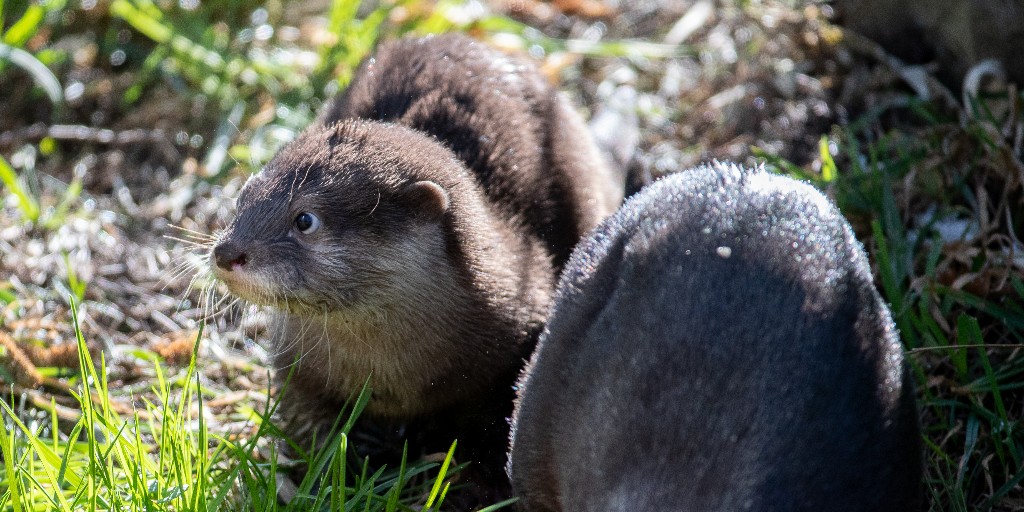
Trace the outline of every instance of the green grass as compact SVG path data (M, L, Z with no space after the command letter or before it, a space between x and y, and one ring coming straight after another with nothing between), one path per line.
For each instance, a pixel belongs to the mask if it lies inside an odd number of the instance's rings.
M1003 98L985 97L957 113L914 98L901 108L883 107L821 137L818 166L812 170L760 153L773 169L813 182L833 197L868 248L882 294L891 305L916 378L926 451L926 482L931 511L1006 511L1023 504L1024 409L1024 276L1004 259L1005 242L1024 232L1020 201L1021 184L1007 170L1020 163L1005 132L1019 111L998 106ZM324 101L346 85L356 65L379 39L452 30L511 34L522 46L602 56L665 58L688 53L688 49L634 41L591 42L554 39L507 17L488 15L468 19L453 15L461 2L401 0L362 5L357 1L333 0L320 38L257 38L257 29L282 26L286 4L217 0L199 2L195 8L148 0L102 0L89 13L61 0L39 2L0 0L0 86L26 80L25 104L52 105L52 121L89 124L89 107L73 107L63 96L77 58L73 50L48 44L66 36L86 38L100 57L89 65L112 79L113 125L123 116L169 96L193 99L207 108L180 128L203 141L195 150L199 186L218 186L256 170L311 120ZM79 324L70 316L80 357L79 371L39 369L69 386L76 397L70 404L12 391L0 409L0 510L387 510L440 509L449 486L451 451L443 464L408 464L371 471L369 463L354 456L346 434L365 399L358 398L322 450L302 453L298 464L314 469L297 484L295 500L287 506L277 503L278 476L293 468L278 461L281 434L271 421L272 406L260 411L241 406L232 414L248 426L238 431L221 432L208 422L211 391L204 386L202 360L177 369L141 347L137 354L154 376L151 388L132 396L110 388L106 361L93 361ZM0 157L4 199L29 234L44 239L66 223L86 216L82 174L70 173L54 195L36 167L71 168L76 154L61 141L45 137L21 145L16 156ZM65 258L66 271L40 300L77 304L118 299L90 296L87 283ZM988 218L983 235L961 243L941 239L939 229L949 221L977 223ZM19 311L21 287L0 276L0 303L6 311ZM108 57L123 51L126 64L115 66ZM4 383L14 379L0 370Z
M1013 142L992 137L994 127L1022 121L981 114L964 123L933 105L917 102L909 109L916 129L882 132L872 129L884 111L869 113L848 127L835 129L823 146L820 173L811 172L780 160L770 160L770 168L813 182L831 194L854 225L871 255L883 296L890 303L916 379L926 451L926 479L931 511L967 511L1014 510L1022 503L1024 474L1024 430L1020 421L1024 414L1024 278L1008 259L1013 255L997 243L1022 233L1020 223L1007 220L1021 212L1018 196L990 203L988 232L961 240L943 240L936 227L944 218L976 223L983 215L979 210L979 196L986 188L1013 190L1012 180L1001 171L1002 153ZM835 161L827 148L831 142L835 149Z
M50 0L25 6L16 19L5 17L4 2L0 2L0 28L7 26L0 39L0 71L7 62L21 68L32 76L34 80L45 92L52 103L59 103L62 99L62 90L58 80L46 65L51 61L52 54L41 52L37 55L25 51L24 47L43 27L47 15L58 12L65 8L65 0Z
M256 42L251 34L259 27L233 28L232 24L216 23L220 8L237 14L246 4L234 2L214 2L212 6L204 4L193 12L184 12L180 9L164 9L147 0L114 0L110 5L110 15L123 21L156 44L143 65L148 77L156 78L156 71L180 78L192 89L212 99L223 119L205 162L207 174L215 175L226 169L228 154L236 161L249 163L256 169L270 158L276 149L312 121L313 113L326 91L336 91L347 81L358 62L371 50L380 36L386 34L380 25L398 4L383 3L363 18L356 17L360 1L334 1L331 7L329 33L338 35L312 51L297 46L276 48L270 51ZM251 135L232 145L240 120L265 107L267 102L275 104L270 117L260 122ZM147 80L141 80L125 93L125 102L129 104L139 101L147 85ZM401 27L394 27L393 34L402 33Z
M404 456L399 468L368 471L368 461L355 468L347 466L353 458L346 436L370 396L367 388L346 409L351 412L323 449L304 455L299 461L310 469L298 485L294 499L286 505L278 504L277 477L282 471L275 453L279 434L268 420L273 410L248 411L257 430L248 437L209 432L204 413L204 393L194 359L181 375L166 376L157 358L152 361L157 377L151 393L138 398L144 405L126 417L111 399L104 361L93 361L77 322L76 307L72 311L80 358L80 372L69 378L81 415L72 425L61 425L53 404L47 421L23 422L15 404L0 401L0 415L6 428L0 430L3 472L0 478L0 510L22 511L35 510L138 510L171 511L194 510L368 510L399 511L440 509L449 488L454 444L442 463L405 464Z

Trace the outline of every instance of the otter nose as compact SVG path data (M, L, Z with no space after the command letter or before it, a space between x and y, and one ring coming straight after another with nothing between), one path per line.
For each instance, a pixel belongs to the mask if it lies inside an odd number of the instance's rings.
M248 256L235 245L231 243L223 243L217 245L213 250L213 254L216 265L221 268L228 271L232 271L235 266L242 266L246 264Z

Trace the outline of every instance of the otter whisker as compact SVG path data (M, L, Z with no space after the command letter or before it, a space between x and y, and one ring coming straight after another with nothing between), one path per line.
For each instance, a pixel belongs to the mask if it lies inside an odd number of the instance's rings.
M162 291L171 284L175 283L188 274L192 274L188 288L186 291L186 295L191 288L193 283L200 278L210 278L209 272L205 270L204 266L190 258L186 254L172 259L173 269L161 277L162 285L160 289Z
M236 306L244 302L241 298L236 298L222 305L223 299L213 306L215 308L212 319L215 320L218 316L226 320L227 315L236 313ZM240 313L245 316L245 310Z
M214 302L209 305L214 309L225 309L229 307L242 301L242 297L233 297L225 293L221 298ZM225 300L227 305L225 307ZM216 290L213 291L216 293Z
M292 336L290 342L286 345L280 347L276 354L278 357L289 354L297 351L298 357L293 356L291 361L281 368L284 369L289 369L293 367L299 367L302 360L307 356L308 352L305 347L306 335L311 327L312 321L306 317L301 317L299 320L298 335ZM285 331L281 330L282 339L278 344L283 343ZM298 351L292 350L298 345Z
M359 342L371 351L374 349L373 345L366 340L364 336L360 335L353 327L353 322L344 321L340 323L344 327L351 338ZM365 316L361 312L359 316Z
M169 224L169 227L178 231L187 239L213 241L217 238L213 234L196 231L185 227L173 224ZM163 235L166 237L170 235Z
M301 338L302 348L297 362L301 362L307 357L314 354L322 343L327 342L328 350L328 354L330 350L330 343L328 340L328 332L326 328L321 329L320 334L313 346L308 348L304 346L304 341L309 337L305 334L313 328L314 324L313 320L317 317L311 317L313 318L303 319L304 329ZM331 366L329 363L330 359L328 355L328 365L329 371ZM325 327L327 318L324 314ZM329 376L327 382L331 382Z
M165 234L163 238L184 244L187 247L191 249L209 249L216 240L212 238L208 240L194 240L186 238L183 238Z
M371 210L367 215L367 217L369 217L373 215L377 208L380 204L382 195L381 194L380 190L378 190L377 195L377 200L374 206Z
M192 294L197 283L203 278L208 278L208 275L202 275L197 273L192 275L179 300L179 305L188 297ZM204 290L201 287L199 295L199 304L201 305ZM203 284L203 288L212 285L212 283Z
M313 163L311 162L310 164L306 166L305 170L301 179L298 184L300 189L305 185L306 181L308 178L309 174L313 167Z
M239 297L235 297L229 294L223 294L218 298L218 289L213 282L208 286L204 287L200 299L203 304L204 316L204 320L211 323L217 323L219 318L227 320L227 315L232 311L234 306L243 300Z
M329 382L333 382L332 378L334 366L336 365L332 364L334 360L332 357L332 347L333 343L330 341L328 331L328 312L326 306L323 306L321 315L323 319L323 322L321 334L321 339L326 341L327 345L327 365L328 369L327 380Z
M284 341L285 330L281 330L281 340L274 345L279 346L276 355L282 355L292 350L297 344L301 344L302 340L305 336L306 329L306 318L300 317L300 322L299 331L297 336L292 336L292 340L286 345L280 346ZM284 299L286 310L288 310L288 304L289 300L286 296Z

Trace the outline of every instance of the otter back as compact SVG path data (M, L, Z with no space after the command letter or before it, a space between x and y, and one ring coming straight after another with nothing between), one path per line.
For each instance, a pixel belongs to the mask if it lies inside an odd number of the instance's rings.
M432 136L454 152L474 172L491 202L502 207L506 216L524 221L533 234L541 238L554 256L555 266L561 266L578 240L621 204L624 190L624 175L609 170L580 116L531 64L503 53L457 33L419 39L404 39L386 43L360 67L348 89L323 113L319 122L327 124L348 118L371 119L405 125Z
M661 180L639 193L574 251L560 282L552 314L522 381L514 424L509 470L524 511L917 511L921 476L918 425L912 392L891 314L874 288L866 257L843 217L820 193L801 183L761 171L720 165L686 171Z

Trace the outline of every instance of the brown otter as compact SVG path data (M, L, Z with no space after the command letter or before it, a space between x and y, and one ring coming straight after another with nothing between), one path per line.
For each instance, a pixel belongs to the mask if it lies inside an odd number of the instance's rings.
M838 210L810 186L762 171L719 165L672 174L641 191L577 247L563 273L548 323L521 381L508 468L523 511L911 511L919 509L921 465L918 424L912 388L890 312L875 289L865 254Z
M239 192L237 217L220 236L210 255L216 276L237 296L275 309L272 347L279 378L292 374L282 406L292 434L301 437L330 420L371 374L372 397L364 413L371 419L398 424L409 421L428 423L445 438L430 449L443 449L458 436L463 457L491 460L501 478L515 380L543 325L557 273L578 239L618 206L624 186L603 163L578 114L531 66L463 36L451 35L386 43L360 67L347 91L327 107L319 120L284 148Z

